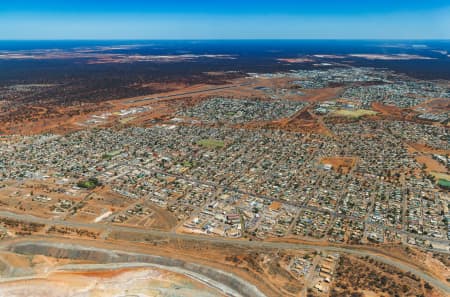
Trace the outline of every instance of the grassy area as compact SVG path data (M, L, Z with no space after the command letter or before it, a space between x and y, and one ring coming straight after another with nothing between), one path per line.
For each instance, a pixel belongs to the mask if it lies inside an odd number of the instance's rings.
M222 148L225 146L224 141L220 140L212 139L202 139L197 142L197 145L212 149Z
M431 175L433 175L436 179L437 180L443 179L444 180L450 181L450 175L443 173L441 173L433 171L432 173L431 171Z
M377 113L377 112L370 110L360 109L356 109L358 110L337 110L332 112L331 115L334 116L342 117L355 118L359 118L363 116L374 115L378 114Z
M449 189L450 189L450 181L445 179L439 179L438 181L438 185L444 188Z
M87 180L79 181L77 184L78 187L88 189L93 189L100 185L100 183L97 178L90 178Z
M119 150L115 150L117 151L111 151L113 152L106 153L102 155L102 159L110 160L114 157L120 154L122 152Z
M188 161L185 161L181 164L185 167L192 168L194 164L193 163Z

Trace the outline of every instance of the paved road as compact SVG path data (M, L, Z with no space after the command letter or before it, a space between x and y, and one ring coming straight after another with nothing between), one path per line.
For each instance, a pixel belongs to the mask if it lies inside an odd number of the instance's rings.
M220 90L235 88L239 87L248 86L252 84L250 83L242 83L242 84L227 86L211 88L194 91L179 93L168 95L154 97L150 97L141 99L137 99L128 101L128 103L135 103L154 100L165 99L181 96L196 94L207 92L210 92Z
M253 248L287 249L295 250L296 249L303 249L344 253L360 256L368 256L378 261L398 268L406 272L410 272L423 279L444 292L450 294L450 286L446 283L413 266L374 252L360 248L343 247L333 246L323 246L312 243L307 244L280 242L249 241L243 240L229 239L190 234L179 234L174 232L170 232L155 230L149 230L123 226L109 225L89 223L73 222L58 220L45 219L23 214L17 214L0 210L0 217L24 221L27 222L77 228L85 228L103 231L118 231L143 234L152 236L191 241L195 241L208 242L216 244L221 244L250 247Z

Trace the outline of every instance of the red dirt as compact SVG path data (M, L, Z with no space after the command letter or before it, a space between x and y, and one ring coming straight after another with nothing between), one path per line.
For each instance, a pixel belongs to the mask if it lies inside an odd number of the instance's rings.
M355 166L356 162L356 158L354 157L328 157L326 158L322 158L320 162L323 164L329 164L333 166L332 169L336 171L341 171L345 174L346 174Z

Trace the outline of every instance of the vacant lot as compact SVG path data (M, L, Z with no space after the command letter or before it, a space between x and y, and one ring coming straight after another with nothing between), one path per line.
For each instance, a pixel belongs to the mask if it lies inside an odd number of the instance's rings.
M360 109L356 109L358 110L337 110L333 112L330 114L331 116L342 117L355 118L359 118L365 116L369 116L378 114L377 112L370 110Z
M329 164L333 166L332 169L336 171L341 171L344 173L348 173L354 166L356 162L356 161L355 157L328 157L326 158L322 158L321 161L322 164Z

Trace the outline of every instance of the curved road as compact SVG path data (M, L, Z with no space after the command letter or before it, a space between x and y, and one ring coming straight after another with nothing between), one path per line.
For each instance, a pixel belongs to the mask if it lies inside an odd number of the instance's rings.
M198 241L256 248L285 249L301 249L325 251L351 254L359 256L368 256L378 261L398 268L403 271L412 273L428 282L435 287L450 295L450 285L443 281L434 277L426 272L420 270L414 266L375 252L358 248L331 246L323 246L312 243L305 244L301 243L276 242L258 241L251 241L236 239L230 239L191 234L181 234L173 232L154 230L148 230L131 227L76 222L72 222L60 220L55 220L40 218L34 216L18 214L4 211L0 211L0 217L23 221L25 222L67 227L94 229L100 231L117 231L135 233L171 239L176 239L190 241Z

